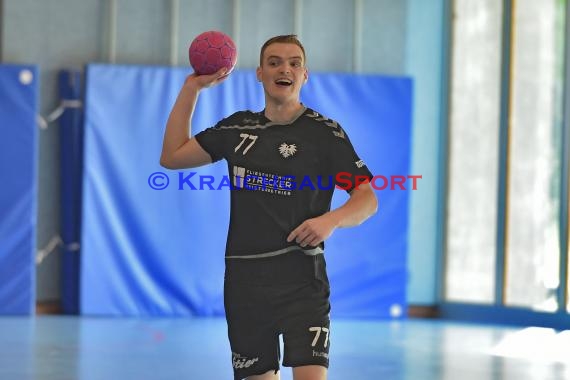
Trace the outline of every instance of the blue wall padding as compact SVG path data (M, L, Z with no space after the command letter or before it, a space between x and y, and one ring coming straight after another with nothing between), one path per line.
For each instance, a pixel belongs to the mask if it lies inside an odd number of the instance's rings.
M61 297L62 308L65 314L77 314L79 310L79 295L80 253L79 248L81 212L81 191L83 144L83 108L68 107L58 120L60 131L60 162L61 182L60 186L61 200L60 209L61 216L60 220L62 244ZM83 74L77 70L61 70L58 75L58 83L60 100L72 100L81 101L83 97Z
M225 242L229 217L229 192L226 186L221 190L178 190L178 175L196 172L192 182L199 189L199 176L213 175L218 185L227 171L225 162L195 169L169 171L159 165L163 134L169 112L189 71L183 68L120 66L95 64L88 67L87 79L82 217L81 312L88 315L143 316L207 316L224 314L222 293ZM332 288L332 317L357 317L386 318L395 304L405 313L406 251L409 190L379 191L380 209L377 215L357 228L338 230L327 244L326 254ZM312 73L301 95L305 104L338 121L347 131L358 152L375 175L409 174L410 151L411 79L364 75ZM221 118L241 109L262 110L263 92L253 70L236 70L222 85L202 91L193 120L193 134L212 125ZM156 172L164 172L171 184L164 190L153 190L149 185L149 176ZM334 204L338 205L348 197L343 190L335 195Z
M35 268L37 192L37 161L38 155L37 132L38 86L39 80L37 67L26 65L0 65L0 177L2 185L0 187L0 315L33 314L35 310Z

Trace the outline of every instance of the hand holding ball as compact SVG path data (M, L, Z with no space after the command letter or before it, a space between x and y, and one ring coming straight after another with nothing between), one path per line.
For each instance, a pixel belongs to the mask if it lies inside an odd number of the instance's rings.
M197 36L192 42L189 48L189 61L196 74L201 75L207 75L212 74L223 68L227 69L227 76L233 69L237 60L237 50L234 42L229 36L219 31L207 31Z

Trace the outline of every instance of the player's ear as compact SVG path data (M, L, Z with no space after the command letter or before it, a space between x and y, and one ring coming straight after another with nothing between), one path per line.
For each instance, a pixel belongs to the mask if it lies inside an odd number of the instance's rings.
M308 71L305 67L304 76L303 84L306 84L308 80Z
M258 81L260 82L262 81L261 76L261 67L257 67L256 72L256 76Z

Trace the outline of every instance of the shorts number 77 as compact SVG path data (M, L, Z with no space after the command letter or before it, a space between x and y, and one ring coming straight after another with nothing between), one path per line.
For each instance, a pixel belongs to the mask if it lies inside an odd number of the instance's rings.
M311 344L312 347L315 347L320 336L322 332L326 333L324 344L325 349L326 348L328 344L329 336L329 329L325 327L310 327L308 331L315 332L315 336Z

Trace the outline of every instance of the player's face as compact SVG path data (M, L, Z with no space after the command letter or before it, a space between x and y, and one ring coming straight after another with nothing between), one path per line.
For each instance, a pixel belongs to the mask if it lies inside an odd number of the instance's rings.
M261 66L257 70L257 77L263 84L265 90L266 96L279 103L283 103L289 101L298 101L301 88L308 78L308 74L304 64L304 60L302 51L299 46L291 43L273 43L265 49Z

